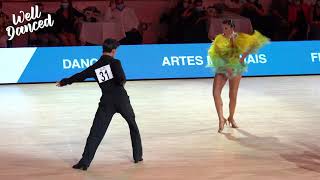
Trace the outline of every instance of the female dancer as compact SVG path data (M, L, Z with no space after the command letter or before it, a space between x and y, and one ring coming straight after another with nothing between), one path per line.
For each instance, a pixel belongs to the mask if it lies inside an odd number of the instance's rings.
M269 41L269 39L261 34L256 30L253 35L250 35L242 33L237 33L234 31L235 25L232 20L225 20L222 24L223 30L223 34L217 35L208 52L211 59L211 64L215 69L215 73L216 73L213 84L213 94L216 108L219 120L219 128L218 132L221 133L223 130L226 123L229 122L229 125L233 128L238 128L237 124L235 123L234 116L236 106L237 96L240 81L242 77L242 73L246 71L247 67L244 60L249 54L256 51ZM222 90L227 81L229 79L229 96L230 100L229 107L229 115L228 119L224 118L223 113L223 104L222 100L221 95Z

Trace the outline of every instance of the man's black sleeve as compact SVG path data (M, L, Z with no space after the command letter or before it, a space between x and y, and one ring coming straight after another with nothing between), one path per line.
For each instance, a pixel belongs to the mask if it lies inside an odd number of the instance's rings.
M93 76L93 67L91 66L81 72L74 75L69 78L65 78L60 81L60 84L63 86L68 85L69 83L69 85L75 82L81 82L88 78L94 77Z
M124 72L120 61L118 60L116 60L116 61L112 63L112 70L114 77L116 83L120 85L124 85L126 82L126 77Z

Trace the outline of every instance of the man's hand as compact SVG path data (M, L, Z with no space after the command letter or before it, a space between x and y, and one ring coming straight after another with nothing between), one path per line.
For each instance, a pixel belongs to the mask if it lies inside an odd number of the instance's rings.
M63 85L59 82L57 82L56 85L58 87L63 87Z
M67 85L67 82L66 84L65 79L62 80L56 83L56 86L59 87L63 87Z

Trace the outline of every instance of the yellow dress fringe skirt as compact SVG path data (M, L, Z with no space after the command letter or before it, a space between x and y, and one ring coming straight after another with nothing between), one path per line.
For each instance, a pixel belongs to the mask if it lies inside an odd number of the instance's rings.
M211 59L211 64L207 65L210 67L214 67L215 73L221 74L225 74L229 78L236 76L240 75L247 71L247 66L244 61L244 63L240 63L240 56L244 53L248 52L249 53L255 53L263 46L269 42L269 39L257 31L254 31L254 34L251 35L243 33L237 33L235 39L232 41L221 34L217 35L210 48L208 52ZM231 77L227 72L227 69L231 69L232 73Z

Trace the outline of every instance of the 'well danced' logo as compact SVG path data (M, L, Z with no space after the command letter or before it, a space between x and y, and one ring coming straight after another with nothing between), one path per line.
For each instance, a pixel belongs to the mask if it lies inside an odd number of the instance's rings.
M33 32L46 27L51 27L54 25L54 21L51 16L51 14L48 14L48 15L45 19L41 18L41 11L40 11L38 6L37 5L33 7L31 7L31 12L26 13L23 11L19 11L20 15L17 15L13 14L12 16L13 26L8 26L6 29L8 37L9 35L9 40L12 40L15 36L19 36L28 32ZM27 22L26 23L26 24L23 23Z

